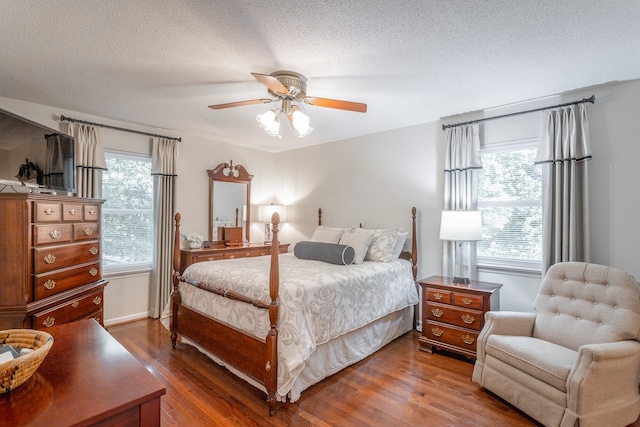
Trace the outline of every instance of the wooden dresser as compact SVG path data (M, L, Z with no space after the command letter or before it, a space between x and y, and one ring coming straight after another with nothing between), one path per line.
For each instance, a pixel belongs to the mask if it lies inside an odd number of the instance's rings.
M100 220L102 200L38 194L10 194L2 193L0 197L0 283L0 329L21 328L41 329L86 318L95 318L99 323L103 324L103 290L107 282L102 279L100 244Z
M180 254L180 273L182 274L187 267L194 263L206 261L260 256L271 255L271 244L245 244L240 246L228 246L222 245L214 247L198 249L181 249ZM279 253L286 253L290 244L279 244Z
M432 276L418 281L422 289L422 333L419 339L421 350L432 352L433 347L458 353L471 358L476 358L477 340L480 331L484 325L484 316L487 311L494 310L499 310L499 291L501 284L477 281L472 280L470 284L454 284L453 279L440 276Z

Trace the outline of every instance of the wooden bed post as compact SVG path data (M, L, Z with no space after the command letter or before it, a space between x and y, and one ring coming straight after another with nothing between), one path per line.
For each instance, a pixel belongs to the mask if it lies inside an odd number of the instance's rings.
M272 216L272 236L271 259L270 277L269 282L270 300L269 311L270 329L266 338L267 354L267 360L265 366L265 386L267 393L267 400L270 417L275 414L278 367L278 356L277 349L278 331L277 327L278 317L279 273L279 241L278 237L280 220L279 215L276 211Z
M411 210L412 218L412 240L411 257L412 269L414 280L417 280L417 257L418 259L417 250L417 240L416 223L416 219L417 209L413 206Z
M180 227L181 215L177 212L175 215L175 225L173 261L173 273L172 275L173 289L171 297L172 301L171 336L172 343L172 347L175 348L177 339L178 311L179 304L181 303L181 296L179 290L179 279L178 281L180 264Z

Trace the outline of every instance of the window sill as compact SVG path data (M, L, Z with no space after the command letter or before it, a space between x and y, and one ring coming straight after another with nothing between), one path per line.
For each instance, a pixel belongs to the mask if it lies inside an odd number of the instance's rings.
M105 278L114 277L130 276L143 274L147 274L151 273L152 269L150 266L138 266L140 267L124 268L114 268L110 269L104 268L103 275Z
M481 263L477 263L478 271L487 273L516 275L521 276L537 278L541 278L541 270L540 268L517 265L491 264L493 263Z

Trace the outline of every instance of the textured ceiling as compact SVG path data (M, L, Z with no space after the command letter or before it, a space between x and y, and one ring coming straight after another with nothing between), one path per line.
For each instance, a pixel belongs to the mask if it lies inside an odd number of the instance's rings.
M434 121L442 117L546 96L603 83L640 78L640 0L488 0L484 1L370 0L349 1L133 0L0 0L0 96L8 97L148 126L179 136L194 135L275 152ZM364 114L304 105L314 128L312 134L300 140L284 121L282 141L268 136L256 125L255 116L270 106L256 105L213 111L207 105L267 97L267 89L249 74L255 72L267 74L281 69L298 71L308 78L308 95L367 103L369 111Z

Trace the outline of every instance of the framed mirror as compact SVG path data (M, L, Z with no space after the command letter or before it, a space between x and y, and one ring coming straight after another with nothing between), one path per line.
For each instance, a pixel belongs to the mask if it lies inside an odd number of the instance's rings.
M242 165L234 165L232 161L229 163L222 163L212 170L207 170L209 178L209 241L216 244L223 244L223 237L217 234L218 227L240 227L244 224L244 240L250 241L250 195L251 181L253 177Z

